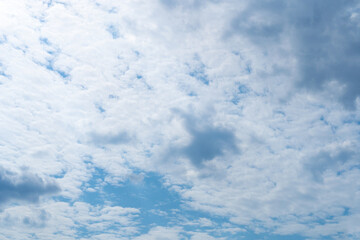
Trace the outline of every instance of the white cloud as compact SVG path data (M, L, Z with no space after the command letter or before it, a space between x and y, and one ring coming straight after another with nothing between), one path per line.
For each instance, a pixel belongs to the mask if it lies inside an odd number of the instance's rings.
M183 238L180 233L182 229L178 227L171 228L161 227L158 226L151 229L150 230L148 233L142 235L135 238L133 239L138 240L161 240L175 239L174 240L180 239L178 240L183 239Z
M76 202L72 204L61 202L48 202L40 204L42 206L16 206L5 209L0 215L0 223L3 230L1 234L5 239L20 239L29 238L34 235L40 239L79 239L79 235L78 228L82 228L88 231L85 235L91 234L95 235L99 232L110 234L115 240L115 237L128 237L138 232L136 218L140 212L136 209L106 206L100 207L95 207L83 202Z

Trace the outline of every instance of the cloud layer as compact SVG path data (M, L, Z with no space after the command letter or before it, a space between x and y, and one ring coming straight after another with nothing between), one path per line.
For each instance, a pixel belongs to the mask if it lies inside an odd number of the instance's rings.
M194 239L359 239L360 229L356 224L360 217L359 200L359 149L360 117L359 112L360 6L357 1L313 0L299 1L271 0L255 1L179 0L137 1L83 0L45 1L20 0L0 2L0 167L0 239Z

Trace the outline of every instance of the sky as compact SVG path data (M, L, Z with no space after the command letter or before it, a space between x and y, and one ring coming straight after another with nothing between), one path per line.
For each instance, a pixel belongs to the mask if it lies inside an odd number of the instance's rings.
M360 239L360 62L360 2L352 0L122 0L0 0L0 240L36 239L83 240L87 239L182 240L243 239L295 240Z

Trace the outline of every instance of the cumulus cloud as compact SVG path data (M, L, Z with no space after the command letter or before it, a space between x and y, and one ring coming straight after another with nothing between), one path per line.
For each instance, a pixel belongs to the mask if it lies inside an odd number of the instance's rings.
M17 174L13 172L6 170L1 167L0 170L0 204L3 204L12 201L38 202L40 197L46 195L54 194L60 192L60 187L54 182L48 182L44 180L38 176L27 172L23 172L22 174Z

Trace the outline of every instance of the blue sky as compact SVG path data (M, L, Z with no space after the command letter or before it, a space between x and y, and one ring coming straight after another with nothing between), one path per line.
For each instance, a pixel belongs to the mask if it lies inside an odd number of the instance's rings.
M228 239L291 239L298 240L359 239L360 166L359 162L360 126L360 5L358 1L320 0L289 1L281 0L205 0L128 0L122 1L100 0L2 0L0 6L0 239L96 239L147 239L195 240Z

